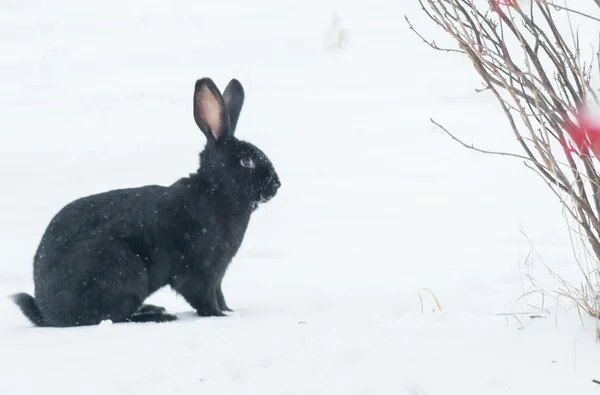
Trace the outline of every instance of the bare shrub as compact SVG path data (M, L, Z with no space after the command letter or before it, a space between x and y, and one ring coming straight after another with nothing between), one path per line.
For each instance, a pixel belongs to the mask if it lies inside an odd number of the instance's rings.
M573 8L564 0L562 6L545 0L530 0L526 2L514 0L418 0L427 16L457 43L456 48L441 48L421 35L406 19L410 28L428 45L437 50L461 54L468 57L483 81L481 92L492 92L500 106L520 147L522 154L511 154L481 150L465 143L438 123L435 123L455 140L468 148L491 154L510 155L524 160L527 167L536 172L560 200L564 209L576 225L571 230L577 241L585 244L591 266L576 259L582 274L582 283L574 287L556 277L560 284L555 291L557 295L571 299L589 315L600 319L600 128L590 120L588 110L598 106L598 98L594 87L594 66L600 65L597 41L581 44L578 22L595 24L596 34L600 20L591 14L600 10L600 0L576 0L577 8Z

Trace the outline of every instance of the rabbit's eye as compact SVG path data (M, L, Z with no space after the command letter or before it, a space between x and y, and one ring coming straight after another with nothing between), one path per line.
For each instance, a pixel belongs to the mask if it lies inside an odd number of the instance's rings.
M244 167L253 169L255 166L254 160L250 157L245 157L240 160L240 164Z

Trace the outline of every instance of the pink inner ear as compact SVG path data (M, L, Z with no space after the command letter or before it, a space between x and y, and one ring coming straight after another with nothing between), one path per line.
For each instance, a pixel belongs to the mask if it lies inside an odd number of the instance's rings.
M199 93L197 99L201 117L205 123L210 129L215 139L219 141L222 131L221 118L221 106L218 100L206 86Z

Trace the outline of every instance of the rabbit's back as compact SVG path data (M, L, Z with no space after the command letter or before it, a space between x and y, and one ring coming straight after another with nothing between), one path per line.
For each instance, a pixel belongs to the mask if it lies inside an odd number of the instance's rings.
M149 232L154 223L158 220L158 203L161 197L168 193L168 188L156 185L114 190L81 198L69 203L56 214L48 226L43 236L35 258L36 263L41 263L53 255L70 251L95 239L127 238L134 237L136 233Z

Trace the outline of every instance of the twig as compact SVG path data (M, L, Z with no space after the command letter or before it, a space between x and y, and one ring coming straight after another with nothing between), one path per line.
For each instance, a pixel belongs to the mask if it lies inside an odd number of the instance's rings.
M600 19L592 16L583 12L575 10L574 9L562 6L555 3L546 1L545 3L557 9L562 11L566 11L572 13L582 16L586 18L600 22Z
M406 21L408 25L410 30L414 32L423 42L433 49L438 51L449 52L454 52L464 54L464 51L458 49L444 48L439 47L434 41L429 41L425 39L423 35L422 35L415 29L406 15L405 16L405 21Z
M512 157L528 161L531 161L531 158L522 155L503 152L492 151L480 149L466 143L447 130L446 128L434 120L430 119L431 122L438 127L447 134L455 141L464 147L484 154L488 154L495 155Z

